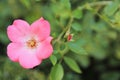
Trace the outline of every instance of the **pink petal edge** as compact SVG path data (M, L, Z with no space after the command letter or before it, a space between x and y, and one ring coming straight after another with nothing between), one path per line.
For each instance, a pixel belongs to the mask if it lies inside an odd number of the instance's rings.
M11 60L15 62L18 62L19 54L20 56L21 52L22 45L18 43L10 43L7 47L7 54L10 59Z
M37 20L31 24L31 33L38 36L39 40L41 41L47 38L48 36L49 38L50 32L50 25L48 21L47 20L43 20L45 19L41 17L41 18Z
M29 34L30 31L29 30L30 26L29 25L26 21L22 20L15 20L12 25L9 25L7 29L7 34L9 38L12 42L21 42L22 41L22 37L23 38L28 34Z
M50 57L50 56L52 53L53 52L53 48L51 44L50 43L52 39L52 37L48 37L47 39L40 44L37 50L37 56L41 59L45 59L49 57Z
M28 49L24 50L24 53L20 55L19 60L20 65L25 68L27 69L32 68L38 65L42 62L42 59L39 59L36 55L36 51L26 50Z

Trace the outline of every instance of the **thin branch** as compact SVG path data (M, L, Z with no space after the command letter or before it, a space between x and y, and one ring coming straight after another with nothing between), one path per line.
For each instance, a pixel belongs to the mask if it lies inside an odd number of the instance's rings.
M98 2L86 3L86 5L80 6L79 5L78 9L84 9L88 6L87 5L91 7L98 6L102 6L107 5L112 3L112 1L98 1Z
M53 42L53 46L56 42L60 41L60 40L64 34L65 34L67 30L71 28L71 25L73 21L73 17L71 17L69 21L67 26L65 28L60 34L57 39Z

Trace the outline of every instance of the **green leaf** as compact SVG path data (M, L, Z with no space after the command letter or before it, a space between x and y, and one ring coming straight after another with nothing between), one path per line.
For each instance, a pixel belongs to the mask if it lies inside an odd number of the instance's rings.
M60 1L55 2L57 3L51 4L51 7L53 11L56 16L59 16L66 19L66 18L70 17L71 13L71 7L70 0L58 0ZM59 5L59 6L58 7L58 5Z
M81 31L82 30L81 27L80 23L75 22L72 24L72 28L76 31Z
M56 56L52 55L51 54L50 59L53 65L55 65L57 63L57 59Z
M64 72L63 68L61 64L55 64L57 65L53 66L50 74L50 80L62 80L64 73Z
M119 2L115 1L117 2L112 2L105 7L104 10L104 14L109 15L107 16L112 16L119 7Z
M31 6L30 0L20 0L23 5L28 8L32 7Z
M86 68L90 65L90 61L88 56L85 55L81 56L75 55L75 57L78 62L78 64L79 62L81 66L85 68Z
M74 71L78 73L81 73L81 71L78 65L75 61L74 59L68 57L64 57L64 60L67 65Z
M70 0L60 0L60 4L65 8L63 9L71 10L71 7Z
M82 18L83 15L82 10L77 8L77 9L74 10L72 15L73 15L74 18L78 19Z
M80 55L84 54L88 54L87 53L81 46L82 44L79 42L68 42L67 45L69 49L75 53Z
M113 17L115 17L115 21L120 24L120 11L116 12L115 16Z

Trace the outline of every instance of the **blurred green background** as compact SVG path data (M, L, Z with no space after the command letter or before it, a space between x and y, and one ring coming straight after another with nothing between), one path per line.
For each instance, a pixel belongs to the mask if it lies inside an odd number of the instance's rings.
M48 80L48 78L52 65L52 64L49 59L43 61L43 63L37 67L33 69L29 70L24 69L17 63L15 63L9 60L6 54L6 48L10 41L9 40L6 33L7 26L11 24L16 19L21 19L25 20L31 24L34 21L38 19L42 16L43 17L50 22L51 26L51 35L56 39L65 28L65 27L68 23L71 16L75 19L73 21L71 24L71 34L74 34L73 38L75 42L74 44L78 46L82 46L84 50L83 53L81 51L81 55L72 54L75 52L73 51L68 51L68 53L70 53L65 55L68 56L74 59L75 59L82 71L82 75L72 71L64 62L63 60L62 64L64 69L64 75L63 80L120 80L120 9L119 0L103 1L105 0L0 0L0 80ZM57 51L57 47L53 47L55 48L53 49ZM84 52L88 54L84 56Z

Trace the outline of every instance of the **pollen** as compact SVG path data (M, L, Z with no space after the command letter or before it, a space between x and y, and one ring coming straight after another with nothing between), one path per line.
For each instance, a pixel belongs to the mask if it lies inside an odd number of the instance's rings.
M37 41L34 39L29 40L27 42L27 46L30 48L35 48L37 45Z

